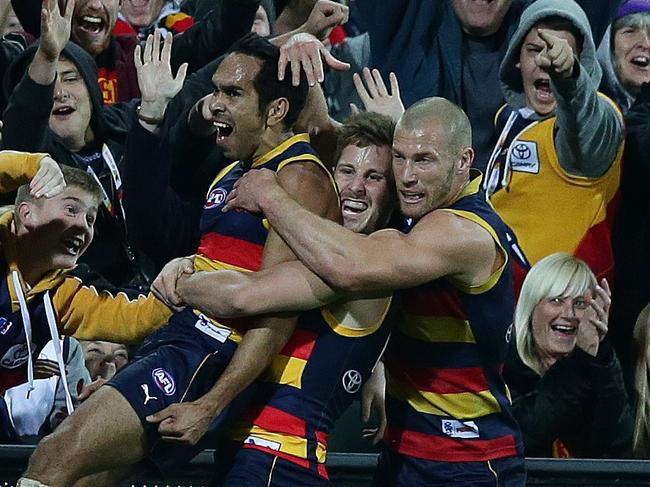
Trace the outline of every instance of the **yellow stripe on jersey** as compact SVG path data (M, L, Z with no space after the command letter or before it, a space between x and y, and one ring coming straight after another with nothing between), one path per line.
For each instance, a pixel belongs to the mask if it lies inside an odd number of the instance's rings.
M202 255L198 254L194 257L194 271L204 271L227 270L232 270L242 272L251 272L250 269L243 268L241 267L210 259Z
M495 286L507 264L509 256L508 252L503 248L495 231L489 223L476 214L468 211L449 209L443 209L440 211L447 211L467 219L476 223L486 230L492 237L504 257L504 262L497 270L490 275L485 283L473 286L467 286L450 279L454 285L463 291L469 294L479 294L488 291Z
M412 408L421 413L449 417L461 420L478 418L501 411L501 408L493 394L488 390L475 393L470 392L442 394L420 391L406 386L396 381L393 377L389 377L387 388L388 394L400 400L407 402Z
M250 426L243 422L239 422L232 428L229 436L235 441L251 443L300 458L307 459L307 440L298 436L276 433L265 430L257 426ZM316 456L318 463L325 463L326 459L326 448L324 444L317 442L316 452ZM263 440L259 442L255 442L256 439Z
M300 389L302 386L302 376L307 365L307 361L299 358L291 357L284 355L276 355L269 366L261 376L260 379L264 381L287 385Z
M297 142L303 142L310 143L310 139L309 135L305 133L301 133L293 136L288 139L281 144L265 154L261 156L257 159L253 161L252 168L258 168L263 165L267 162L283 152L292 145Z
M458 318L441 316L419 316L406 314L402 322L399 326L400 332L408 336L421 341L430 342L461 343L476 343L469 321Z

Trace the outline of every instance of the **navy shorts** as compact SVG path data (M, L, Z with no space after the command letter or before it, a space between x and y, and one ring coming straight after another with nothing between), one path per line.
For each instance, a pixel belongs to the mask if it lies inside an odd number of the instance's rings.
M193 401L209 391L230 362L238 346L204 317L195 315L190 309L173 315L168 325L158 330L147 338L133 360L106 384L116 389L124 396L142 421L149 443L155 446L152 456L156 465L164 471L167 463L171 466L187 461L208 445L229 416L229 407L213 421L209 433L195 448L180 447L160 441L156 424L147 423L144 417L157 412L174 403Z
M329 486L329 480L322 477L312 470L300 466L290 461L262 451L250 448L239 448L232 460L230 469L225 476L224 482L217 484L223 487L242 487L257 486L280 487L296 487L301 486L318 487Z
M436 486L483 487L525 487L526 483L525 458L517 457L510 457L488 461L476 462L443 462L427 460L402 455L388 449L383 449L373 482L373 487L393 487L397 486L422 487Z

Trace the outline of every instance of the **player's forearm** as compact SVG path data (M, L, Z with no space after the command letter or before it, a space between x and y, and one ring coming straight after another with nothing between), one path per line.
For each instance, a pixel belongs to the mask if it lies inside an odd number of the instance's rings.
M178 280L177 292L182 301L189 306L200 310L209 316L225 318L231 318L255 314L255 310L250 308L254 302L246 298L246 284L249 280L243 272L225 270L221 271L214 271L198 272Z
M364 241L364 236L351 232L334 222L318 216L302 207L279 187L277 191L273 191L263 196L259 203L274 230L279 234L303 264L335 288L346 288L345 283L353 272L359 268L359 263L364 261L362 254Z
M234 355L231 362L210 391L197 401L205 405L206 409L215 417L219 415L231 401L257 378L269 364L271 360L282 348L287 342L293 331L295 323L295 318L267 318L265 322L272 322L274 326L254 328L247 332Z

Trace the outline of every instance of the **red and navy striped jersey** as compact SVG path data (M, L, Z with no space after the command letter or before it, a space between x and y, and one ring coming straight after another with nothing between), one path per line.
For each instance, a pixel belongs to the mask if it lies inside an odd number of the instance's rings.
M385 438L388 447L402 454L427 460L451 462L485 461L500 458L523 455L520 433L512 414L509 393L501 375L502 365L511 335L514 301L511 264L507 249L514 237L489 204L480 188L481 176L476 174L454 204L444 210L475 222L488 231L507 260L482 286L466 287L448 278L442 278L401 292L403 316L395 328L385 358L388 385L387 398L388 429Z
M366 329L354 329L343 326L327 308L301 313L294 335L260 379L245 420L235 426L232 438L242 442L244 448L255 448L289 460L306 468L312 469L322 477L328 478L325 465L328 434L334 423L360 394L361 386L370 376L387 343L390 332L388 324L382 324L390 306L390 300L386 299L383 311L377 322Z
M239 210L233 210L223 213L222 208L226 198L236 182L249 169L239 160L226 167L217 175L208 192L200 223L201 238L195 261L195 270L204 270L232 269L242 271L258 271L261 267L263 251L268 233L268 223L262 216ZM299 134L290 138L277 147L254 161L250 168L256 169L264 168L277 172L287 165L296 162L312 162L322 167L325 172L329 174L309 143L309 135ZM211 321L216 325L225 328L224 332L235 341L240 341L241 335L236 332L231 334L232 328L242 330L246 328L247 318L232 320L220 319Z

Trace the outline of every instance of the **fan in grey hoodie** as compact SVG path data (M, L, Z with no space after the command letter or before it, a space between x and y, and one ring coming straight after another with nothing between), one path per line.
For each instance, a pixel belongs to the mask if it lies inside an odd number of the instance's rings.
M500 70L500 77L507 105L497 113L496 123L501 135L490 160L485 184L497 212L514 231L531 264L552 253L562 251L570 253L586 261L597 276L604 277L611 272L613 264L611 244L611 205L618 190L624 129L621 115L611 100L597 92L602 73L595 56L595 48L587 18L581 8L572 0L538 0L522 13L520 24L511 41Z

